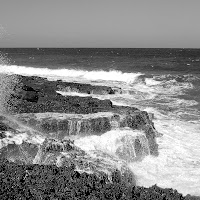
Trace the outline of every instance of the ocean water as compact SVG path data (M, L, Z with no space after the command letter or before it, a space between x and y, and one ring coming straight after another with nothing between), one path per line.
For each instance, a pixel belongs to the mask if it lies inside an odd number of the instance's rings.
M157 131L164 135L156 139L159 146L159 157L147 156L141 161L130 163L127 164L137 177L137 184L143 186L150 186L156 184L164 188L171 187L184 194L200 195L200 88L200 49L0 49L1 54L0 61L0 73L22 74L29 76L35 75L46 77L50 80L58 80L88 83L95 85L104 85L122 88L122 94L110 95L90 95L102 99L110 99L115 105L126 105L136 107L140 109L154 114L153 122ZM91 136L77 139L76 144L88 151L98 148L104 151L114 153L116 137L120 134L125 134L126 130L115 130L100 136ZM75 91L70 91L65 93L58 91L63 95L73 95L86 96L89 94L80 94ZM130 130L127 130L127 134L130 134Z

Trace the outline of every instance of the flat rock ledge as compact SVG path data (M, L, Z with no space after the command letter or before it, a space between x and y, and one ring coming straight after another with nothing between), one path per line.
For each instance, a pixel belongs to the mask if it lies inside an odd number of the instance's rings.
M33 117L32 122L27 122L34 125L34 120L39 124L40 128L48 132L56 131L62 139L63 130L72 135L75 134L90 132L90 134L101 134L109 130L113 127L113 122L120 127L129 127L133 129L144 130L149 143L150 150L150 154L154 155L158 155L158 146L156 142L156 137L159 135L155 129L153 124L147 112L138 110L137 108L125 106L114 106L110 100L100 100L96 98L89 97L67 96L63 96L57 93L57 84L66 84L61 81L49 81L44 78L32 76L33 77L28 77L17 75L19 82L14 91L9 101L12 113L14 114L31 113L44 113L51 112L55 113L80 114L90 114L107 112L112 113L112 120L108 117L93 117L86 119L88 117L84 117L80 121L79 117L74 117L74 119L66 118L62 120L61 119L57 120L52 118L42 120L41 122ZM90 87L95 87L99 90L105 90L101 87L95 86ZM82 87L86 86L83 84L78 84ZM31 118L26 115L25 118Z
M6 96L8 110L13 116L0 116L0 144L3 144L0 149L0 199L81 199L180 199L200 199L199 197L193 197L188 194L185 198L175 190L171 189L162 189L155 185L149 188L140 187L136 186L136 180L134 175L127 167L126 162L132 158L133 154L138 155L145 152L149 149L149 154L156 156L158 155L158 146L156 142L156 137L160 136L155 129L152 120L152 116L145 112L132 107L120 106L114 106L110 100L100 100L92 97L62 96L55 91L59 90L68 92L72 91L89 94L111 94L120 93L120 88L113 89L109 87L99 86L94 86L87 84L71 83L67 83L60 81L49 81L44 78L34 76L28 77L18 75L7 75L12 79L13 76L17 76L18 84L13 87L14 89L10 94ZM112 156L99 150L95 150L87 153L74 144L73 137L77 136L81 137L89 135L101 135L109 131L127 127L132 130L142 131L144 134L124 136L120 138L121 146L116 152L116 156ZM148 144L148 148L144 148L143 144ZM124 162L120 157L124 157L127 156ZM17 143L12 137L18 138Z
M47 137L55 138L60 139L70 138L71 139L76 138L93 135L101 135L111 130L116 130L120 128L128 127L134 130L139 130L144 132L144 139L136 140L138 149L135 151L140 151L144 146L142 141L146 141L148 147L151 155L158 155L158 146L156 142L156 138L158 134L150 120L149 120L147 112L136 111L131 115L125 115L109 112L105 112L89 114L81 115L82 114L48 113L25 113L14 115L18 120L23 123L30 127L31 127L40 132L45 133Z

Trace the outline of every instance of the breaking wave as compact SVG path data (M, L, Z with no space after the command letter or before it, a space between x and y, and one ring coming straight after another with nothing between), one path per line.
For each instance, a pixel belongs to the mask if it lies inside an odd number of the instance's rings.
M66 80L66 79L73 78L85 80L89 80L94 81L98 80L113 81L131 83L135 82L135 80L143 73L137 72L139 73L124 73L120 71L113 70L109 71L97 70L99 71L88 71L84 70L68 69L55 69L41 68L37 68L21 66L12 65L10 66L4 65L0 65L0 73L19 74L29 76L37 75L38 76L43 76L49 78L58 78Z
M130 167L137 176L138 184L144 186L148 187L156 184L161 187L172 187L177 189L177 190L185 195L189 193L195 195L200 195L199 189L200 181L200 163L199 154L200 150L199 143L200 142L199 135L199 124L194 124L190 122L187 122L159 114L159 112L151 109L155 113L158 119L154 120L156 131L163 133L163 137L158 138L157 142L159 145L159 157L148 156L144 158L141 162L135 162L130 164Z

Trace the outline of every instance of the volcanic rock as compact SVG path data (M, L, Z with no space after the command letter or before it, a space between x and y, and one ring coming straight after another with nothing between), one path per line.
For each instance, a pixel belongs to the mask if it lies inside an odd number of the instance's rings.
M34 117L32 119L26 115L28 121L28 125L33 124L33 128L37 130L61 139L66 136L70 137L74 135L76 136L93 135L95 134L100 135L114 128L121 127L129 127L134 130L143 130L149 143L150 155L158 155L158 146L156 142L156 138L158 134L154 127L153 122L151 121L147 112L138 110L137 108L125 106L114 106L110 100L100 100L96 98L89 97L67 96L63 96L57 93L57 84L64 87L65 83L58 81L48 81L47 79L39 77L29 77L19 76L20 82L19 86L16 90L16 95L20 94L24 94L22 98L18 98L12 97L14 101L9 101L13 103L13 113L15 114L19 113L17 118L21 119L20 114L23 116L26 113L52 113L73 114L78 116L65 117L64 119L59 120L55 117L39 119ZM90 86L82 84L75 84L77 89L90 87L91 88L105 89L104 87ZM110 117L106 116L98 116L98 113L112 113ZM92 117L87 117L91 115L96 115ZM83 117L79 117L81 113ZM73 86L73 83L69 84Z
M119 114L110 112L106 112L90 114L83 115L59 113L26 113L14 115L18 120L22 122L36 130L41 132L47 134L47 137L57 138L61 139L68 138L72 138L70 139L91 135L101 135L112 129L123 127L129 127L134 130L140 130L144 131L147 139L151 155L158 155L158 146L156 142L157 132L154 127L151 121L150 121L146 112L136 111L131 115Z
M69 140L64 140L47 139L40 145L32 144L25 142L19 145L15 144L10 144L0 150L0 160L5 159L11 162L19 164L30 164L51 165L55 165L60 167L63 166L67 167L74 166L76 170L81 173L85 172L89 174L94 174L101 178L104 173L108 175L110 182L112 179L112 173L118 170L120 173L123 179L126 184L135 184L135 179L133 174L126 166L124 162L114 157L100 151L93 152L93 157L74 145L73 141Z

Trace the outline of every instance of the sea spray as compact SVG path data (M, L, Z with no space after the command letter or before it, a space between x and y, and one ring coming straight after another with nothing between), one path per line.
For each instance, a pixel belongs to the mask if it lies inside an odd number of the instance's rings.
M66 69L55 69L41 68L37 68L21 66L13 65L9 66L5 66L0 64L0 73L14 74L18 74L28 76L33 76L33 75L50 78L56 79L69 80L67 81L72 80L77 81L77 77L79 81L84 81L88 81L86 80L95 81L101 80L113 82L119 82L132 83L136 81L139 76L143 75L143 74L139 72L135 73L124 73L120 71L115 70L105 71L101 70L91 71L84 70Z
M5 146L9 144L18 144L16 145L22 144L23 141L29 141L32 143L40 143L44 140L43 139L40 135L35 135L36 131L18 121L12 114L13 114L13 110L16 105L16 102L14 98L13 98L18 91L19 93L20 85L20 81L18 76L14 74L12 75L5 73L5 70L9 68L9 63L10 65L11 61L6 55L1 52L0 53L0 115L1 115L6 127L10 127L7 129L9 130L4 133L6 137L1 139L0 142L0 149Z
M127 128L118 128L114 130L109 131L105 133L100 136L93 135L80 138L76 140L75 141L75 145L76 145L85 151L91 154L93 151L98 150L105 152L115 157L117 157L128 162L139 160L150 154L149 146L148 145L148 141L143 131L135 130L125 127ZM138 142L140 143L138 146Z
M18 145L23 143L24 142L28 142L34 144L41 144L44 140L45 136L40 132L19 121L15 116L6 114L1 114L2 117L3 115L3 121L2 119L3 124L7 127L9 127L7 131L4 132L5 136L4 138L0 139L0 149L3 147L8 145L9 144L16 144Z
M130 169L135 173L138 181L139 186L149 187L156 184L160 187L166 188L169 187L175 188L181 193L185 195L189 193L193 195L200 195L199 189L200 183L200 161L199 154L200 150L199 146L200 138L199 140L200 129L200 125L182 120L177 118L165 115L161 113L157 110L152 108L147 108L144 110L155 113L154 124L157 131L162 133L164 136L157 138L157 142L159 146L159 153L158 157L154 157L150 155L145 157L141 162L133 162L129 164Z
M17 75L14 75L0 74L0 112L3 113L12 113L12 111L16 103L13 97L18 89L19 84L19 80Z
M9 67L10 62L11 64L11 60L2 52L0 52L0 113L6 113L10 111L11 109L11 105L15 102L11 102L11 96L13 95L14 91L15 88L19 81L18 80L17 76L15 75L10 76L3 72L5 72Z

